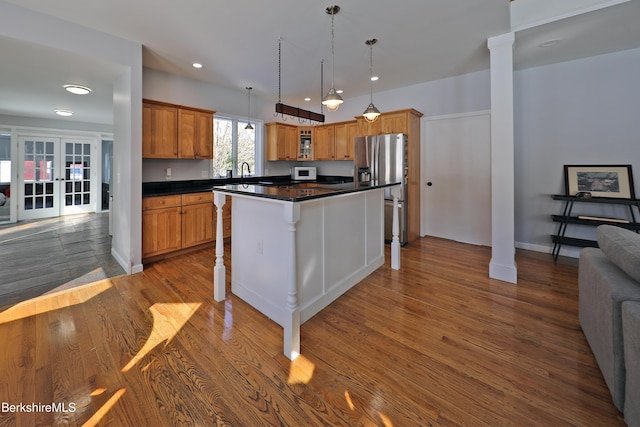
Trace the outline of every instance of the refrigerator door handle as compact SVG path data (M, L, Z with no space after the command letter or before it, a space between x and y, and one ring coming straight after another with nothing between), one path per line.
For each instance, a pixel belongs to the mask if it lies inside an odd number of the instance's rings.
M380 160L379 155L380 157L380 148L379 141L376 137L374 140L375 147L374 145L375 151L374 157L375 165L375 173L374 175L375 177L379 182L380 178L379 174L380 172L380 165L379 167Z

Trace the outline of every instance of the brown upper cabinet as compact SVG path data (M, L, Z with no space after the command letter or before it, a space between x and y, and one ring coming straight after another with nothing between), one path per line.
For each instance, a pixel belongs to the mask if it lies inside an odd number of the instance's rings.
M367 122L363 117L357 117L356 119L358 123L358 136L364 136L384 134L402 133L409 134L411 126L411 121L416 118L418 119L423 115L414 109L407 109L380 114L379 119L372 123Z
M353 160L353 141L357 134L357 122L354 121L329 124L319 125L314 128L314 156L315 160Z
M266 140L266 160L272 161L275 160L297 160L298 156L298 145L299 135L297 126L274 122L265 124L267 137Z
M178 157L184 159L194 158L195 159L213 159L213 113L187 109L178 109Z
M314 160L335 160L335 126L332 124L325 124L323 125L319 125L313 128L313 144Z
M354 146L354 139L358 136L357 131L357 122L351 121L352 122L335 123L335 156L336 160L353 160Z
M213 121L214 111L198 109L144 99L143 104L143 158L213 159Z

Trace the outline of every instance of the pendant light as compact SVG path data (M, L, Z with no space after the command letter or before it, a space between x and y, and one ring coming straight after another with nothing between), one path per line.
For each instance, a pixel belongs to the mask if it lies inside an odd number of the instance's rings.
M250 122L250 95L252 88L253 87L246 87L245 89L247 90L248 94L248 113L247 124L244 129L247 130L252 130L254 129Z
M326 13L331 15L331 43L332 65L332 84L331 88L327 94L323 99L322 104L326 106L329 111L333 111L337 110L340 105L343 101L342 97L336 92L334 84L334 15L338 13L341 8L337 5L326 7Z
M380 115L380 111L375 107L372 100L373 86L373 81L372 60L372 56L373 44L377 43L377 39L373 38L365 42L370 48L370 103L366 109L363 113L363 117L369 122L371 123L375 122Z

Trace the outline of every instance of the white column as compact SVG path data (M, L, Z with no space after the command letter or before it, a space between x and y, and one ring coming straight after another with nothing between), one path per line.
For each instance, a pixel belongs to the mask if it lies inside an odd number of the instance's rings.
M391 189L391 193L393 197L393 206L392 229L391 254L391 268L396 270L400 270L400 243L399 234L400 230L399 223L399 206L398 202L400 195L400 186L396 186Z
M225 193L214 191L214 203L217 209L216 234L216 242L215 251L216 259L214 269L214 281L213 286L214 300L219 302L225 299L226 293L226 269L224 263L224 247L223 224L223 206L226 201L226 197Z
M285 320L284 329L284 353L289 359L294 360L300 353L300 309L298 305L297 294L297 258L296 235L296 224L300 218L300 207L298 203L289 202L284 204L284 219L288 224L288 246L289 256L287 296L286 307L288 315Z
M517 269L515 261L515 220L514 167L513 58L514 33L508 33L487 39L490 52L491 113L491 161L492 227L492 256L489 268L489 277L512 283L517 283Z

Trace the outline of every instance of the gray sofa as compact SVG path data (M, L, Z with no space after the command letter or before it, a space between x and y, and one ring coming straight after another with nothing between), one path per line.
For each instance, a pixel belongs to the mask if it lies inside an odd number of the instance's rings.
M600 225L596 231L599 248L586 248L581 251L579 262L579 322L591 348L611 394L614 405L624 413L626 423L630 426L640 426L640 275L640 234L618 227L607 225Z

